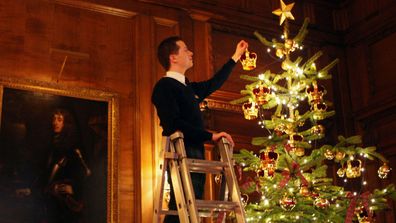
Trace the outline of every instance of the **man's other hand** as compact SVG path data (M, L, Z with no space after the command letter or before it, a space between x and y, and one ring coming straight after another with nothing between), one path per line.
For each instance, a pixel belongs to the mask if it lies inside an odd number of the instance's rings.
M234 147L234 142L231 136L232 135L227 134L229 133L223 132L219 132L221 133L213 133L212 136L212 141L215 141L216 142L220 140L222 138L220 137L224 137L228 140L232 147Z

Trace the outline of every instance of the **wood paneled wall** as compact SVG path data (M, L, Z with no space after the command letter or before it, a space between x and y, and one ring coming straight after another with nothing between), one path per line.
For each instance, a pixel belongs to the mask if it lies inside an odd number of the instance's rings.
M17 0L0 2L0 75L49 82L57 82L62 85L92 88L113 92L119 94L120 129L118 159L118 187L119 222L151 222L153 210L153 195L156 155L161 145L161 132L155 112L150 100L152 86L164 74L156 59L156 47L163 38L172 35L180 35L194 52L194 66L189 75L195 80L207 79L211 72L219 68L233 53L237 41L243 38L249 41L251 49L259 54L258 72L265 69L276 71L280 66L268 55L263 47L253 36L253 31L258 30L268 38L278 38L281 33L278 17L272 15L271 11L279 7L279 0L137 0L133 1L113 0ZM395 13L395 2L390 0L343 1L305 0L297 2L293 11L296 21L291 23L292 33L297 31L305 16L311 19L310 32L305 43L306 47L302 53L307 58L318 50L323 50L324 54L319 63L324 65L336 58L340 58L341 63L333 70L334 80L325 83L329 91L328 99L334 101L337 114L333 134L348 134L361 133L368 137L367 143L379 145L380 150L390 158L392 167L396 170L395 162L396 140L393 130L396 126L396 97L394 72L396 28ZM231 106L228 102L239 97L239 92L246 85L238 78L243 72L239 65L228 82L209 99L210 110L208 127L217 131L224 130L233 134L239 148L250 148L250 137L265 134L255 123L244 120L238 106ZM380 218L393 222L393 211ZM65 56L68 56L63 72L59 75ZM395 182L396 175L392 173L390 181Z
M396 40L396 5L394 1L384 0L377 0L375 1L347 1L344 9L348 17L349 26L346 30L345 41L345 52L347 64L347 72L350 84L348 93L351 101L350 108L352 113L343 113L346 118L353 121L353 127L356 133L363 135L364 143L365 146L373 145L377 146L378 151L385 155L394 171L396 167L396 134L394 130L396 126L396 91L394 87L396 83L395 75L396 47L394 43ZM370 179L370 189L381 188L392 182L396 182L396 175L394 172L385 180L381 180L377 178ZM391 209L379 215L377 219L378 222L395 222L395 201L389 205ZM368 174L377 175L376 171L381 164L379 163L372 163L368 168Z

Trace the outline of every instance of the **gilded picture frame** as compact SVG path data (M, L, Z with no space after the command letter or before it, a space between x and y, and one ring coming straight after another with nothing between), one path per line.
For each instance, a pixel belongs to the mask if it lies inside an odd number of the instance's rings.
M118 223L118 163L117 156L119 136L118 128L119 120L118 95L113 93L101 90L68 86L62 84L0 77L0 211L0 222L24 222L27 218L31 222L44 222L53 217L65 217L78 218L79 222L95 222ZM64 149L71 152L57 152L63 150L53 145L55 132L55 114L58 110L67 111L75 125L77 139L75 146L67 145L72 149ZM68 172L77 173L77 169L66 169L74 163L81 173L77 180L58 181L61 175ZM66 127L66 115L61 115L65 124L61 125ZM60 196L63 203L54 205ZM70 155L59 155L59 162L54 154L72 154Z

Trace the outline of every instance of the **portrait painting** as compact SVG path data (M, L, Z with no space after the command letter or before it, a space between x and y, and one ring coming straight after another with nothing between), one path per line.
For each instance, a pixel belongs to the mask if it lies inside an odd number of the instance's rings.
M114 195L116 190L115 167L117 163L114 155L117 150L117 98L114 94L104 91L90 89L67 87L56 84L49 84L40 82L0 79L0 129L0 222L5 223L35 222L40 223L64 222L93 223L117 222L117 199Z

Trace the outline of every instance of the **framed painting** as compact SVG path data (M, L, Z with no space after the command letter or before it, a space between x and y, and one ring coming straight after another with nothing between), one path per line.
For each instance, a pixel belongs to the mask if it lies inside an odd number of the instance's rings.
M0 209L0 222L5 223L30 222L47 223L53 222L112 223L118 223L117 169L118 133L118 100L116 94L104 91L63 86L58 84L8 78L0 78Z

